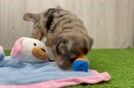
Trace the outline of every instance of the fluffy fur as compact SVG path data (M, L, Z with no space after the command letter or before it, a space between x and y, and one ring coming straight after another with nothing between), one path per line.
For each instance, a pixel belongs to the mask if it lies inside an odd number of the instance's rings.
M51 8L47 10L42 13L36 14L28 13L24 14L24 15L23 19L27 21L33 21L34 23L33 27L33 31L32 36L37 39L42 40L43 37L47 37L46 45L49 47L51 47L56 58L57 59L55 59L57 63L61 68L66 69L70 68L73 62L77 57L82 56L87 54L91 48L93 41L91 37L89 36L87 31L86 28L81 20L75 15L70 12L70 11L62 9L61 7L57 7L55 8Z

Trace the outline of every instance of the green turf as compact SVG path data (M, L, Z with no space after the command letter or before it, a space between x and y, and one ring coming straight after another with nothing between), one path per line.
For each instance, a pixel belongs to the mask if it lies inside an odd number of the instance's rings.
M9 56L10 54L10 50L6 50L4 51L6 56Z
M109 82L107 82L91 85L81 85L69 87L67 88L134 88L134 49L93 49L89 55L88 53L88 58L90 58L91 67L92 69L96 69L97 71L102 72L106 71L110 73L112 78L111 79ZM9 55L9 51L6 51L6 55Z

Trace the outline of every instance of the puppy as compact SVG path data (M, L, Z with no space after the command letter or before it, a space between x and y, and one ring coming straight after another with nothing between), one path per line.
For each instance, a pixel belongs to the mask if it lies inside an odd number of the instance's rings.
M62 9L62 8L58 6L59 7L51 8L50 8L42 13L37 14L29 13L24 14L23 20L24 19L26 21L30 21L34 22L33 29L32 37L37 39L42 40L43 37L47 37L46 45L51 48L54 54L55 58L56 61L60 68L61 67L63 69L69 69L71 66L74 60L78 58L79 57L84 57L90 50L93 43L93 39L89 36L87 31L82 21L75 15L70 12L70 11Z

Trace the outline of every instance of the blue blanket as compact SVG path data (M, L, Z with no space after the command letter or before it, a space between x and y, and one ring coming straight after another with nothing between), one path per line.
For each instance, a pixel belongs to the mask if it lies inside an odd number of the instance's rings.
M10 59L5 59L7 60L0 61L0 84L28 84L42 82L48 81L52 80L61 79L72 77L83 77L92 76L93 74L89 72L80 72L70 71L72 70L68 71L64 71L59 68L55 62L38 63L31 63L21 62L16 59L14 59L8 58Z

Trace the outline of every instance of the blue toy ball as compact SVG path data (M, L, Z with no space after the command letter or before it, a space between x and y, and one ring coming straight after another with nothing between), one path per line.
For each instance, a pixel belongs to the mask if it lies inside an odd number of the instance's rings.
M77 60L73 62L72 69L75 71L79 71L88 72L89 67L89 63L86 61L81 60Z

